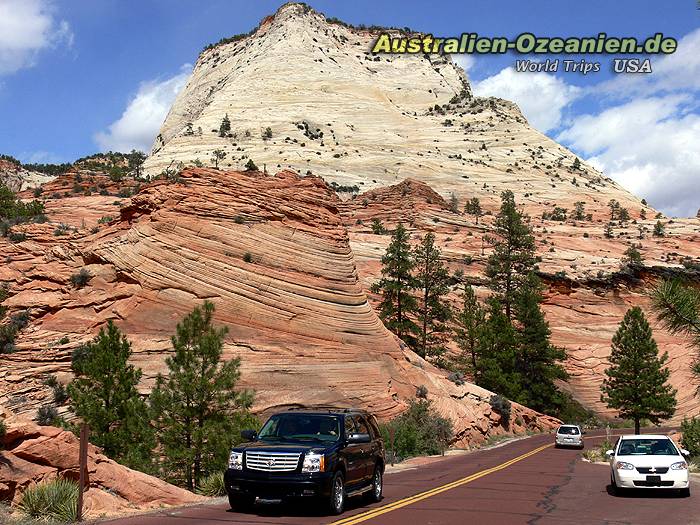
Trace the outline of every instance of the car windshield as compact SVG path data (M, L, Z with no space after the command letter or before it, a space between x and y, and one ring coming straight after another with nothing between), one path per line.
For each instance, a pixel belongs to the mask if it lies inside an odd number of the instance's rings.
M618 455L678 455L678 451L670 439L664 438L651 438L649 439L626 439L622 440L618 451Z
M572 426L560 426L558 430L558 434L578 435L580 433L578 427Z
M260 440L273 441L306 441L329 442L337 441L340 435L340 421L338 416L307 414L280 414L271 417L262 428L258 436Z

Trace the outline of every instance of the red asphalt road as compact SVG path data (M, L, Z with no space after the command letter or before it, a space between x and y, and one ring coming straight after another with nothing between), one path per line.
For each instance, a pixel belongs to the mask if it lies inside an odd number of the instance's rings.
M379 503L367 506L361 498L350 499L347 511L340 517L323 516L312 501L296 505L257 505L250 513L231 512L227 504L207 505L165 510L152 514L110 521L108 525L212 525L235 524L330 524L341 520L347 525L359 523L370 525L464 525L543 525L568 524L645 525L700 524L700 489L689 498L678 498L675 494L659 491L641 491L622 497L615 497L609 493L609 469L605 466L585 463L580 460L580 451L548 447L501 469L420 500L398 507L404 499L445 485L498 466L553 442L553 436L547 435L516 441L503 446L468 454L451 456L418 468L387 474L385 478L384 499ZM389 511L362 521L361 514L382 508ZM588 437L586 446L597 446L601 441L601 437Z

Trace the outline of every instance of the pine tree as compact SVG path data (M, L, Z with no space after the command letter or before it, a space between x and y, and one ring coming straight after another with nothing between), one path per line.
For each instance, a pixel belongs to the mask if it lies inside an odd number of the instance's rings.
M252 405L252 393L235 389L240 376L240 359L222 361L223 346L226 329L213 327L214 305L206 300L202 307L197 307L180 322L172 339L174 353L165 359L169 371L167 376L159 375L150 398L159 445L162 452L161 466L164 476L172 481L183 484L190 490L197 488L204 476L220 470L241 426L250 426L252 419L247 409Z
M586 216L585 211L585 203L582 201L578 201L574 203L575 209L573 216L574 219L577 220L581 221L585 220Z
M612 348L609 360L611 366L605 370L606 377L601 388L602 392L601 399L609 407L617 410L622 418L634 420L636 434L640 433L640 422L645 419L655 424L674 415L676 404L676 390L666 383L671 373L664 366L668 358L667 352L659 356L657 345L653 338L652 331L640 307L632 307L626 314L612 340Z
M483 211L480 205L480 200L476 197L471 198L465 205L465 212L474 216L476 220L476 224L479 224L479 218L483 215Z
M219 169L218 168L218 163L225 158L227 154L223 150L219 149L217 149L212 152L212 161L214 162L215 168Z
M659 237L663 237L665 234L665 228L664 224L660 221L657 221L657 222L654 227L653 234L654 236Z
M459 213L459 201L457 196L455 193L451 193L449 204L450 211L454 213Z
M479 344L479 338L485 319L485 313L478 301L475 293L471 285L465 284L463 289L462 300L463 304L462 309L456 316L457 326L455 330L455 339L461 351L459 359L460 364L470 369L476 383L479 384L478 372L479 368L478 363L478 355L477 351Z
M222 137L226 137L229 133L231 129L231 123L227 113L220 124L219 132L219 136Z
M138 150L132 149L128 156L128 165L130 170L134 175L136 179L140 178L142 173L142 166L146 159L146 154Z
M551 344L550 340L551 332L540 306L542 298L539 279L532 273L517 295L515 305L515 317L518 324L517 343L518 348L517 359L517 368L522 377L522 391L520 397L512 398L530 408L544 413L555 414L560 410L563 404L563 398L556 386L555 381L568 379L568 375L561 363L567 358L564 350Z
M419 339L417 353L424 357L433 357L442 355L446 349L445 345L448 338L448 329L445 323L451 318L451 310L445 298L449 291L449 272L440 259L440 250L434 245L435 237L433 233L427 233L421 242L414 250L414 259L419 296L417 314L419 330Z
M413 292L418 284L412 274L415 265L411 255L411 250L409 242L410 235L400 222L391 237L390 243L385 254L382 258L382 279L373 287L374 291L382 294L382 299L379 309L379 314L386 327L411 347L416 348L415 335L418 331L418 327L409 316L415 313L417 305Z
M136 469L148 471L152 453L155 444L148 416L147 405L139 395L137 387L143 372L128 363L131 353L131 346L126 337L110 320L106 328L102 328L95 339L74 352L72 366L75 377L67 389L73 412L90 426L91 442L102 448L107 456Z
M633 269L640 268L643 264L643 258L641 253L637 249L634 245L630 245L626 250L620 262L625 266Z
M691 285L678 280L663 280L655 286L651 293L654 309L665 328L673 334L680 334L691 338L692 344L696 350L700 352L700 291ZM697 356L691 368L696 377L700 378L700 360Z
M612 223L608 222L604 228L604 236L607 238L613 238L614 235Z
M517 210L513 194L510 190L501 194L502 203L500 211L495 221L496 239L488 238L494 246L494 253L489 256L485 272L489 282L489 286L498 296L505 309L506 318L512 320L512 306L514 298L524 279L534 269L535 259L535 243L530 227L523 221L527 218Z
M519 398L522 390L522 379L521 374L517 367L517 335L515 330L505 314L501 303L496 297L490 297L487 302L487 314L485 322L480 330L477 349L477 384L487 389L511 399Z

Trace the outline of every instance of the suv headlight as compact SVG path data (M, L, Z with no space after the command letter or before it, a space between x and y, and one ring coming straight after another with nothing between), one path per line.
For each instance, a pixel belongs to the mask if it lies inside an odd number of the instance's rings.
M305 454L302 466L302 472L306 473L319 472L324 472L324 466L325 458L323 454L313 452L309 452Z
M671 465L671 470L685 470L689 467L685 461L680 461L682 462L678 462Z
M243 466L243 452L231 451L229 458L229 468L236 470L242 470Z
M633 470L635 469L634 465L631 464L626 462L621 461L617 461L615 467L619 470Z

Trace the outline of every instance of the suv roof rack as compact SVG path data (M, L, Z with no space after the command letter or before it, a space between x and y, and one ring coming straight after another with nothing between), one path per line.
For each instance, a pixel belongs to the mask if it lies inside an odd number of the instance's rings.
M357 408L341 407L334 406L318 405L320 406L304 407L291 407L284 410L289 412L298 411L302 412L305 411L316 411L339 412L345 413L356 412L365 412L365 410Z

